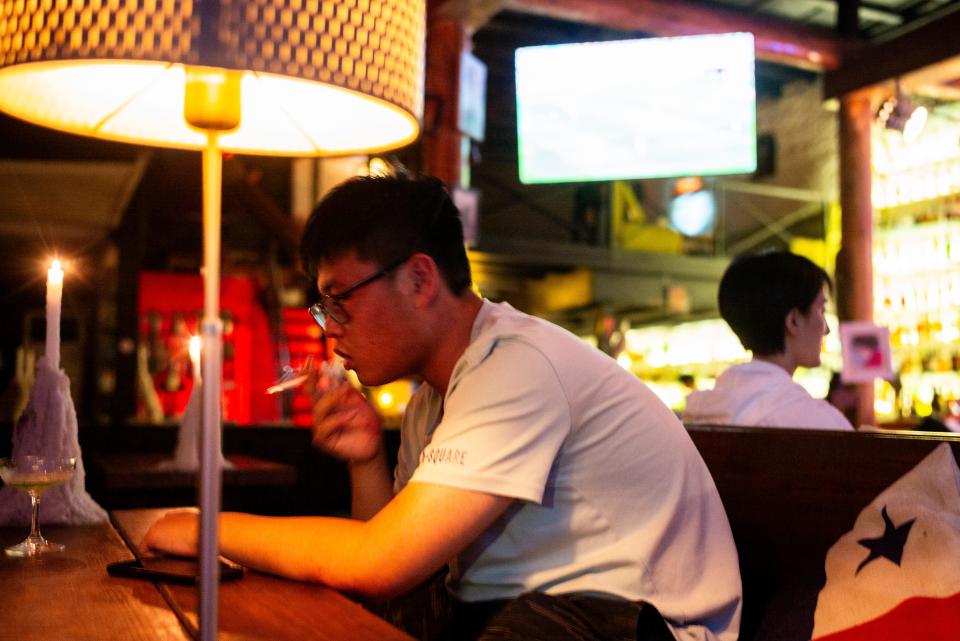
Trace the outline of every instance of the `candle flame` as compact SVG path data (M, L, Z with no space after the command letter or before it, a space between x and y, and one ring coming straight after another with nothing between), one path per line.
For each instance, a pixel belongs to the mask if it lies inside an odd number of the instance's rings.
M61 285L63 281L64 274L60 259L52 259L51 266L48 271L48 284Z
M189 342L188 349L190 357L194 362L199 362L201 352L202 340L200 336L194 335L190 337Z

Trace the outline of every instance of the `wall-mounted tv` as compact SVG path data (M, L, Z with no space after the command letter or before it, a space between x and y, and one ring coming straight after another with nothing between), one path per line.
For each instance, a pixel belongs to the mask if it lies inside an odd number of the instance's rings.
M756 170L756 104L754 38L749 32L724 34L521 47L515 53L519 168L520 181L526 184L701 175L750 173Z

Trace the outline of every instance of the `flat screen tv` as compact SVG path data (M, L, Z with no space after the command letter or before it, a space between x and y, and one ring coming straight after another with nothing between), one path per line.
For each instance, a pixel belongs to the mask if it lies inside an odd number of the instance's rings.
M756 170L756 104L754 38L749 32L724 34L521 47L515 53L519 175L524 184L748 173Z

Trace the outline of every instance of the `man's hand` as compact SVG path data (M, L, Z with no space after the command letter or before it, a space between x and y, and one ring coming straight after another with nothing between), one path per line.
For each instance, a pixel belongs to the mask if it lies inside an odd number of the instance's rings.
M325 393L314 391L313 422L313 446L350 462L360 463L372 460L380 452L382 431L381 421L374 410L361 393L347 383L342 383L332 391Z
M180 510L169 512L152 524L140 544L140 550L145 551L167 553L180 556L197 556L198 552L199 524L199 513L195 510Z

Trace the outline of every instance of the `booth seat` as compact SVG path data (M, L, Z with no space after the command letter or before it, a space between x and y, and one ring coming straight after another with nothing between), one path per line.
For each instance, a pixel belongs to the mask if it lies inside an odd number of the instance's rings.
M960 436L945 433L895 432L854 432L726 426L686 425L689 432L713 476L727 512L737 546L744 587L744 603L740 641L808 641L811 637L818 594L825 581L825 557L831 546L852 529L861 511L898 479L917 465L942 443L948 443L955 459L960 451ZM864 546L863 558L871 554Z

